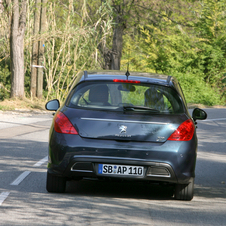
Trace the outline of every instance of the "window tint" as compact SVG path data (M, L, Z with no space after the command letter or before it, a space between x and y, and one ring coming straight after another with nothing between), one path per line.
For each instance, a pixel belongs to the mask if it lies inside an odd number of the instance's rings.
M146 83L132 84L116 82L85 82L80 84L73 90L68 102L69 107L87 108L96 109L116 111L121 111L125 107L129 106L134 107L134 111L140 112L148 110L153 109L161 113L183 113L183 106L180 99L178 95L174 90L169 87L155 85Z

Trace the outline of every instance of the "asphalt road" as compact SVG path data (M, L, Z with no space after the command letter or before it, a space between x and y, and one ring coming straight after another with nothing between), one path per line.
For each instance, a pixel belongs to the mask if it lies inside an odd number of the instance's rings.
M208 117L207 121L199 121L197 130L199 141L198 157L197 161L194 199L190 202L174 200L171 196L171 188L156 185L123 183L110 183L93 181L67 182L66 194L48 194L45 189L48 140L48 132L52 118L52 114L24 114L0 113L0 222L0 226L23 225L83 225L149 225L153 226L200 225L206 226L219 225L226 225L226 109L206 109Z

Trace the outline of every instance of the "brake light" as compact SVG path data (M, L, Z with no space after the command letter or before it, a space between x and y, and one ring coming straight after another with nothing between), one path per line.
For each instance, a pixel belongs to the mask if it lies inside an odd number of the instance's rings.
M176 129L178 130L174 131L168 139L168 140L181 141L187 141L191 140L194 134L195 128L193 121L190 119L189 119L185 121Z
M62 112L58 112L55 117L54 122L54 128L56 132L60 133L69 134L73 134L77 135L78 133L70 121Z
M127 83L136 83L136 84L140 83L140 81L132 80L128 80L118 79L114 79L113 82Z

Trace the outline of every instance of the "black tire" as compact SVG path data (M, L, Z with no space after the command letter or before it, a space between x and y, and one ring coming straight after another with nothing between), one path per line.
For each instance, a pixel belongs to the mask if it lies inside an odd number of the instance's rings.
M48 172L47 173L46 190L49 192L59 193L63 193L65 192L66 184L66 178L62 177L60 177L53 175Z
M194 178L192 178L191 182L188 184L176 184L175 189L175 199L180 200L185 200L189 201L193 199L194 193Z

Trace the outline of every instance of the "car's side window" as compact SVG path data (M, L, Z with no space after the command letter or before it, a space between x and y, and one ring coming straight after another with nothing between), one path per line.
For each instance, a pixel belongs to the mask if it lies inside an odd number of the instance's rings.
M81 94L81 96L78 102L79 107L80 106L87 105L88 102L89 104L88 96L89 98L89 91L88 89L85 93Z
M173 107L171 103L168 98L164 95L163 95L165 107L165 110L171 111L170 110L172 111L173 109Z

